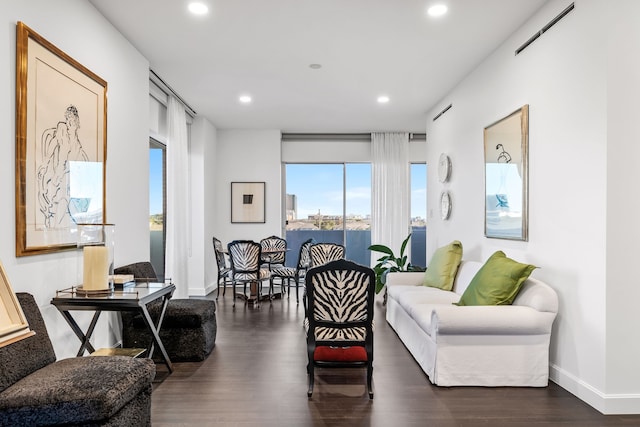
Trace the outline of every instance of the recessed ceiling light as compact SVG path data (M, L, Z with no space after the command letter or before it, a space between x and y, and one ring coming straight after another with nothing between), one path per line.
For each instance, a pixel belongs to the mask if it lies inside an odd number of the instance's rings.
M194 14L199 15L203 15L208 13L208 7L206 4L199 2L193 2L188 5L188 7L189 11Z
M388 103L390 99L389 97L385 95L382 95L377 98L377 102L382 104L387 103Z
M313 63L308 66L312 69L318 69L322 68L322 65L321 64Z
M251 96L247 95L243 95L239 97L239 101L244 104L246 104L251 103L252 99Z
M448 9L446 5L442 4L437 4L428 8L427 12L430 16L434 17L438 17L443 15L446 14Z

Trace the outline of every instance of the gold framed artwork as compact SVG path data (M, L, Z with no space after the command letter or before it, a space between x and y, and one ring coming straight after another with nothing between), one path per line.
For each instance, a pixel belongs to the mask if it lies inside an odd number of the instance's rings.
M15 294L12 289L5 271L1 262L0 264L0 347L2 347L35 334L30 328L20 305Z
M488 126L484 130L485 184L485 237L528 241L528 126L529 120L528 105L525 105L507 116Z
M17 23L16 73L16 257L76 249L76 223L106 223L105 196L106 192L107 108L107 82L56 47L23 23Z
M231 223L265 223L265 182L231 182Z

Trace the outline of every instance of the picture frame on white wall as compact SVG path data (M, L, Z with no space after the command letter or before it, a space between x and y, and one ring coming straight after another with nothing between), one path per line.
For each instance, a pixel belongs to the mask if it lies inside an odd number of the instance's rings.
M16 257L76 249L77 223L105 223L106 215L105 207L107 136L107 82L55 46L22 22L17 22L16 30Z
M525 105L507 116L488 126L484 130L485 190L485 237L492 238L528 241L528 138L529 106Z
M266 182L231 182L231 223L266 223L265 191Z
M0 347L2 347L31 336L35 334L30 328L16 295L11 286L1 261L0 264Z

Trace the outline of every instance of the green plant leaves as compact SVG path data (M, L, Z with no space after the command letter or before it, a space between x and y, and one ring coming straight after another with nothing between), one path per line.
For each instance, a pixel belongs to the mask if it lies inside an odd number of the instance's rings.
M373 267L376 277L376 293L379 293L385 286L388 273L400 271L409 271L413 270L411 264L407 265L408 256L404 254L411 236L411 232L402 243L399 257L396 257L392 249L387 246L378 244L370 245L367 250L387 254L377 260L377 264Z

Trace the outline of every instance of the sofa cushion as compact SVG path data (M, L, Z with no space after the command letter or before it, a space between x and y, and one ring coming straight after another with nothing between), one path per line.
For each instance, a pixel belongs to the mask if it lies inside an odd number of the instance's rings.
M462 306L467 305L510 305L518 293L523 283L529 276L536 266L520 263L509 258L501 251L497 251L492 255L480 269L471 281L469 285L462 295L458 304Z
M425 286L433 287L449 291L452 290L455 277L462 258L463 250L461 242L456 240L447 245L439 248L433 254L431 259L428 264L428 267L425 273L423 284Z
M0 425L47 425L56 424L62 421L66 424L84 424L107 419L116 413L141 392L150 387L155 374L155 364L149 359L136 359L124 356L111 357L81 357L65 359L48 365L23 378L4 391L0 400Z
M415 309L422 304L444 304L449 305L459 300L459 295L449 291L445 291L435 288L420 286L399 286L390 288L390 293L393 289L393 296L388 296L397 301L400 306L412 317Z

